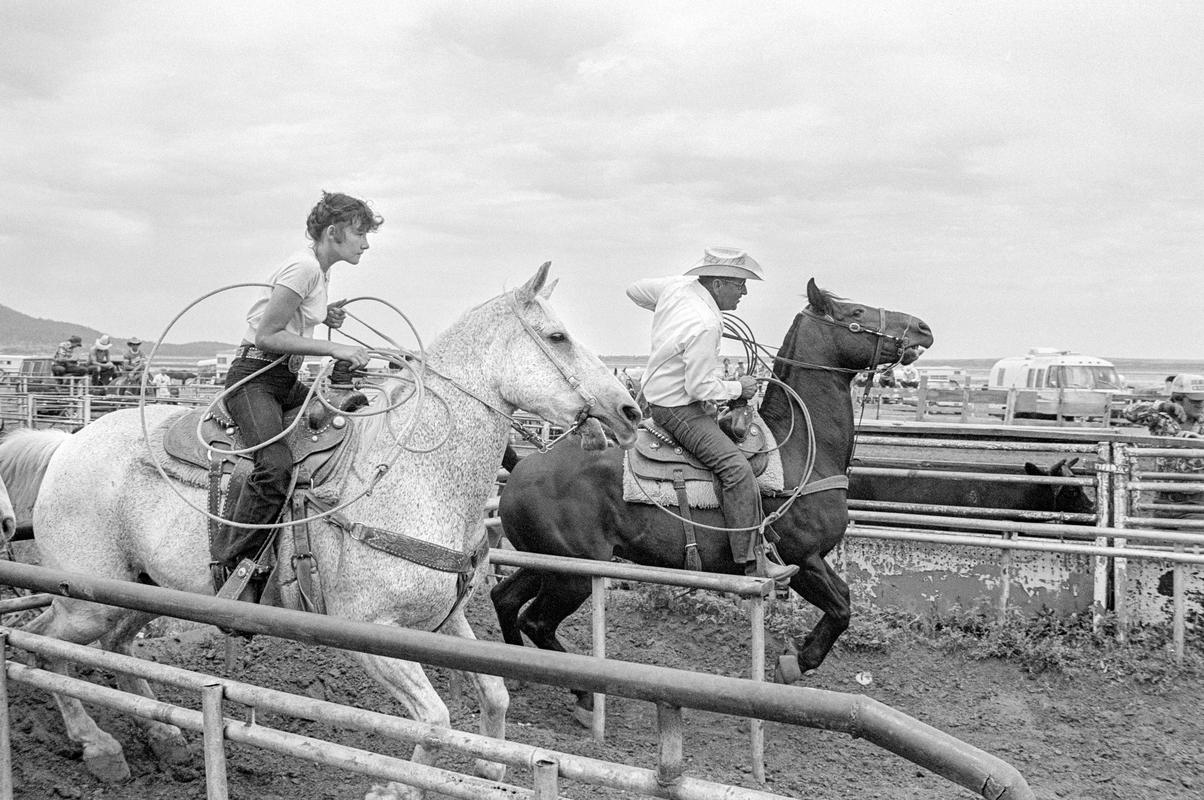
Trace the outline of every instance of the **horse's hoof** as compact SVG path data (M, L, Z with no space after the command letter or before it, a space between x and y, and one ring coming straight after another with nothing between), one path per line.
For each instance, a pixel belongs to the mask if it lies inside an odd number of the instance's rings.
M176 734L152 739L148 742L157 759L164 765L181 765L186 764L194 760L195 754L182 735Z
M786 654L779 657L773 680L778 683L790 685L801 680L803 675L799 665L797 656L792 654Z
M487 780L500 782L504 779L506 771L506 765L480 759L474 761L474 771L477 776Z
M386 786L376 785L365 795L364 800L421 800L421 792L416 788L397 783L391 783Z
M115 753L103 753L91 755L85 754L83 758L84 763L89 772L100 781L108 783L117 783L127 781L131 775L128 765L122 753L119 751Z
M586 729L592 729L593 725L594 715L592 710L584 708L575 704L572 714L574 721Z

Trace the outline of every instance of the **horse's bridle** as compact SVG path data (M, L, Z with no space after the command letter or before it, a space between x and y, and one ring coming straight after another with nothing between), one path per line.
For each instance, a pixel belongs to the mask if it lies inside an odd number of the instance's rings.
M868 366L859 371L868 370L885 371L901 364L909 342L908 334L914 319L913 315L907 315L907 322L900 337L886 331L886 311L881 306L878 310L880 326L876 329L866 327L859 322L839 323L829 314L819 314L804 308L801 313L825 324L846 329L855 334L866 334L876 337L874 353ZM894 359L891 364L879 370L880 365L879 361L882 351L884 342L891 342L895 348Z
M876 337L875 349L868 366L859 368L849 368L824 365L801 361L784 356L780 353L771 353L772 348L754 341L752 345L755 349L763 351L774 359L793 366L834 372L859 373L867 371L884 372L901 364L910 340L908 335L915 317L907 314L907 321L902 334L897 336L886 330L886 312L884 308L879 308L879 328L869 328L858 322L841 323L836 321L830 314L819 314L805 307L799 314L827 325L847 330L855 334L866 334ZM895 348L893 360L887 364L878 364L884 342L890 342ZM724 337L747 341L744 335L725 333Z
M537 327L526 320L522 314L514 294L510 294L511 309L521 325L560 374L584 401L585 406L578 414L573 424L561 434L545 444L538 436L527 429L514 415L503 410L471 390L455 379L436 370L428 362L424 366L450 383L456 388L479 402L496 414L508 420L512 429L541 452L545 452L563 438L577 430L587 419L591 410L597 405L597 398L585 388L583 383L544 341Z
M510 300L512 309L523 327L572 388L581 396L586 405L581 415L586 415L597 403L596 397L585 389L580 379L570 372L562 361L544 341L538 329L523 317L514 294L510 294ZM584 416L579 415L579 419L583 420Z

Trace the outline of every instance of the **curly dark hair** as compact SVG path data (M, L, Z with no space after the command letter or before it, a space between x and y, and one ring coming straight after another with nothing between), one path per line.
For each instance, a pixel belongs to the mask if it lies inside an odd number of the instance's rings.
M315 241L319 239L323 230L328 226L333 225L337 226L337 236L341 239L342 229L352 225L357 231L365 233L377 230L384 222L382 217L374 213L366 202L342 193L330 193L323 190L321 199L308 215L306 226L308 237Z

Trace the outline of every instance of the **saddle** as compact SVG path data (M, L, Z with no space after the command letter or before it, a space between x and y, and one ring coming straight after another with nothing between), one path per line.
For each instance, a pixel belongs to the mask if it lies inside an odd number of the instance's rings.
M646 418L637 432L637 441L625 460L623 472L623 492L625 501L676 507L681 520L685 539L685 568L692 570L702 569L690 508L719 508L714 473L662 428ZM747 405L737 407L719 421L720 427L748 459L763 492L781 490L783 479L781 461L776 442L758 415Z
M673 481L679 471L684 480L713 481L713 473L707 466L676 441L669 433L649 419L645 419L638 430L636 444L627 459L634 474L641 478L664 481ZM730 436L749 460L755 475L760 476L765 472L769 462L768 452L774 448L769 442L766 429L757 416L747 426L747 431L742 441Z
M207 415L204 409L191 410L173 422L163 434L163 448L167 455L179 461L209 471L209 512L216 517L229 519L253 466L253 453L235 454L226 451L246 449L246 445L224 403L218 403ZM294 519L305 518L304 502L296 502L301 492L321 485L330 475L337 461L336 456L350 429L345 414L368 404L365 394L351 388L332 387L326 399L337 411L314 399L307 405L287 412L284 421L286 428L303 417L284 439L292 453L295 493L286 503L284 513ZM284 579L274 553L277 537L273 533L260 556L267 564L244 559L228 581L215 575L219 597L254 599L256 593L247 588L254 580L274 588ZM312 587L316 571L310 551L308 524L292 527L296 555L291 570L298 583L304 605L310 610L324 612ZM210 519L210 537L216 536L221 523ZM259 601L271 604L279 602L274 595L266 595Z
M168 455L182 462L210 470L214 460L234 464L241 460L251 462L252 454L224 454L220 451L240 450L246 447L231 416L223 403L218 403L206 417L204 409L195 409L177 419L164 434L163 446ZM284 418L285 427L291 425L301 413L305 417L285 439L293 455L293 464L300 478L305 477L310 485L320 485L336 448L342 443L348 430L346 417L314 399L308 405L287 412ZM351 389L334 389L326 399L333 406L343 412L350 412L368 404L364 393ZM201 438L196 438L199 421ZM213 461L206 446L212 449Z

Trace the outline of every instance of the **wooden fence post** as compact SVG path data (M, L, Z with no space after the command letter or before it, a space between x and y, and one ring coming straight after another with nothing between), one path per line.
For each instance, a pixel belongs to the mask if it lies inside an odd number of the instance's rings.
M916 421L924 421L926 413L928 382L928 375L921 375L917 390Z

